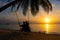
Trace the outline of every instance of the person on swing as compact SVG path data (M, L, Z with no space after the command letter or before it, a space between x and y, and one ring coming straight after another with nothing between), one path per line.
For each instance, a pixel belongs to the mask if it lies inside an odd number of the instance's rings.
M27 32L31 32L29 27L29 23L30 22L27 21L23 22L24 23L20 26L22 27L21 32L24 32L22 31Z

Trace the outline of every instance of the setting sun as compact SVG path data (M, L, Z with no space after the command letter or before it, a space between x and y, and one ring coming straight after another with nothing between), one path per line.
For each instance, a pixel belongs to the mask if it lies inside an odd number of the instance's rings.
M50 22L50 19L49 18L45 18L45 22L48 23Z

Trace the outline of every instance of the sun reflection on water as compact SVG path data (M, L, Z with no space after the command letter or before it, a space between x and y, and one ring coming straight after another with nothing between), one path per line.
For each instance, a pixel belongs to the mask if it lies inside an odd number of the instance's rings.
M49 24L46 24L46 33L50 32L49 31Z

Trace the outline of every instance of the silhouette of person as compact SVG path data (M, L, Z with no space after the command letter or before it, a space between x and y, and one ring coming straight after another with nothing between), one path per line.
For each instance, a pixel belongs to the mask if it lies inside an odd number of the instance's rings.
M25 25L27 30L25 31L30 32L29 23L30 22L26 21L26 25Z
M24 23L20 26L22 27L21 32L24 32L22 31L26 32L30 32L29 23L27 21L23 22Z

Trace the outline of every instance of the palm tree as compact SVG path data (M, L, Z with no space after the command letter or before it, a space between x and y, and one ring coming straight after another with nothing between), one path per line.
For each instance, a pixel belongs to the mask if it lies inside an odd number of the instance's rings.
M26 15L27 10L28 12L28 7L30 7L31 11L32 16L33 15L36 15L39 11L39 6L42 6L45 11L47 12L52 11L52 6L49 0L15 0L7 4L0 8L0 12L4 11L6 9L11 6L12 6L12 9L17 5L16 11L18 11L19 7L21 7L23 11L23 14ZM9 1L10 0L8 0L8 1Z
M49 0L15 0L7 4L0 8L0 12L4 11L6 8L7 10L7 8L12 6L11 10L13 10L13 8L17 5L16 11L18 11L19 7L21 7L23 11L23 15L26 15L26 11L27 13L29 6L31 10L31 14L35 16L39 11L39 5L43 7L43 9L47 12L52 11L52 6ZM16 14L18 21L19 26L20 28L20 24L19 19L17 13ZM10 1L12 0L7 0Z

